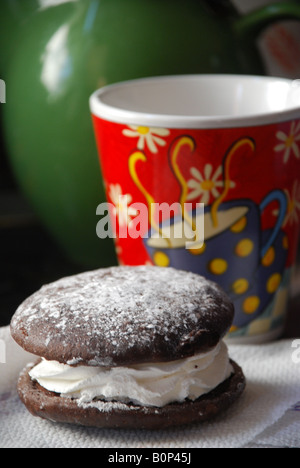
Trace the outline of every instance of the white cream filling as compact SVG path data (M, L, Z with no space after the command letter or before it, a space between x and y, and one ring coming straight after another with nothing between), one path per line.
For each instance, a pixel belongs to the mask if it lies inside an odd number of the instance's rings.
M81 366L73 367L54 361L43 360L30 371L31 379L38 382L41 386L50 391L58 393L65 397L76 398L81 403L88 403L96 399L126 403L131 402L136 405L161 407L173 402L182 402L186 399L194 400L215 388L230 376L233 370L229 360L227 347L223 341L207 353L197 354L191 357L175 361L162 363L149 363L134 365L126 367L93 367Z

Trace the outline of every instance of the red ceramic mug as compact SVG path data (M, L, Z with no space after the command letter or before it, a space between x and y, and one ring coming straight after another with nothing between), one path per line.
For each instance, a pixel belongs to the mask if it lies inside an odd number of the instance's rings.
M190 75L142 79L108 86L97 91L91 96L90 104L108 203L119 262L126 265L151 264L188 270L198 273L220 284L235 303L235 319L228 337L248 342L269 340L279 336L283 327L288 297L289 286L298 247L300 212L300 82L270 77L219 75ZM99 228L104 225L100 219ZM103 216L101 209L96 212Z

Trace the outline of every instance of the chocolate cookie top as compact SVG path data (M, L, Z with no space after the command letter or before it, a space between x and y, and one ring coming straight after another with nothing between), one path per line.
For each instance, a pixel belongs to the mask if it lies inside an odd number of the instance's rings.
M11 333L16 342L27 351L49 360L53 360L71 365L114 366L147 362L171 361L190 356L197 352L205 351L216 345L229 329L233 319L234 310L231 301L217 285L193 273L173 269L148 266L129 267L121 266L97 270L65 278L45 286L26 300L17 310L11 321Z

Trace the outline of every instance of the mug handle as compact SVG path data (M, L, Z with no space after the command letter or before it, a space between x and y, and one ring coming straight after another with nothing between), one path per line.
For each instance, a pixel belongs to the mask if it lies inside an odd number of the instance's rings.
M265 257L264 256L274 241L281 227L284 220L287 208L287 200L286 196L283 191L277 189L269 193L260 204L260 210L261 214L262 214L267 205L276 199L279 203L279 213L277 221L272 233L266 243L261 250L261 257Z
M242 38L253 38L253 35L257 37L265 28L276 22L284 20L300 20L300 3L295 1L287 1L268 5L253 11L243 16L237 18L234 23L234 27L237 34Z

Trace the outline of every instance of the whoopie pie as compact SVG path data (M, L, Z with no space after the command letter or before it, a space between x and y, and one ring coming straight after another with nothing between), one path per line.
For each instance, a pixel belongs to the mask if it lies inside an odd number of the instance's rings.
M241 394L245 387L245 378L242 369L229 358L227 347L223 339L232 324L234 313L233 303L218 285L190 272L152 266L117 266L71 276L44 286L22 303L11 320L11 335L22 348L38 357L37 362L29 365L22 371L18 383L18 393L25 406L33 415L54 421L95 427L156 429L208 420L228 408Z

